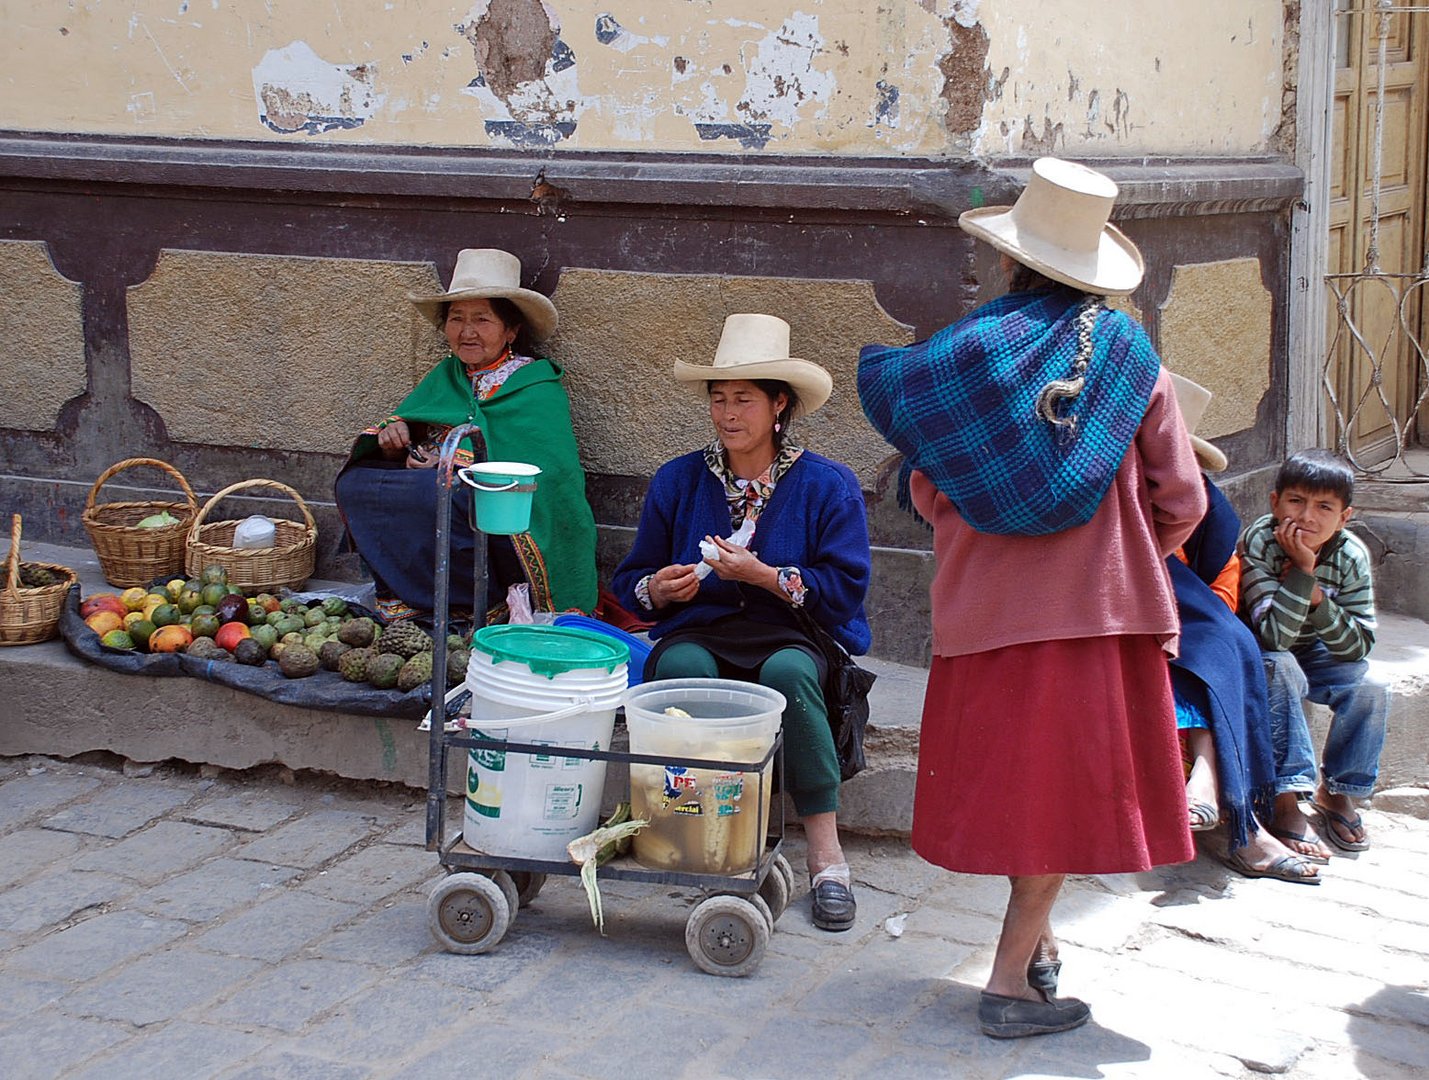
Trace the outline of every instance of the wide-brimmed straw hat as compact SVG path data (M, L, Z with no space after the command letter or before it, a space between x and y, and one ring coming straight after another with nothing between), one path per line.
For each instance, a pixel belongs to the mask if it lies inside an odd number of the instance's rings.
M790 356L790 326L784 319L765 314L741 313L727 316L712 365L698 365L678 360L673 365L674 378L703 393L708 382L726 380L777 380L788 383L799 400L793 416L811 414L825 404L832 392L832 377L824 368L813 362Z
M515 303L525 318L534 339L543 340L553 333L557 324L557 312L551 301L543 294L521 287L521 264L516 256L502 249L465 249L459 252L449 289L438 295L409 294L409 298L428 319L441 328L441 308L443 304L459 300L505 298Z
M1144 277L1144 265L1137 247L1108 220L1119 189L1109 177L1076 163L1044 156L1033 164L1030 181L1013 206L982 207L961 213L959 227L1047 277L1093 294L1122 295L1132 293Z
M1178 407L1191 439L1196 456L1202 468L1211 472L1222 472L1228 467L1228 460L1223 452L1211 443L1194 432L1213 396L1211 392L1198 384L1173 372L1168 372L1174 388Z

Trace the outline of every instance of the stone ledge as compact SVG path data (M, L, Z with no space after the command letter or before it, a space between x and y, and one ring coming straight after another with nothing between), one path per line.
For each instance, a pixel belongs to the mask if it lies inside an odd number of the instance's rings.
M0 650L0 699L12 702L6 722L0 725L0 755L44 754L64 757L104 749L138 761L180 760L237 769L272 763L335 774L354 780L386 780L425 790L428 776L428 741L410 722L283 706L237 690L188 678L154 679L124 675L86 664L56 642ZM859 662L879 676L870 697L871 715L866 741L868 768L843 787L840 824L851 833L906 835L910 830L926 669L862 657ZM1394 693L1389 738L1381 761L1380 796L1409 813L1429 812L1429 801L1397 795L1392 789L1429 787L1429 624L1403 615L1385 614L1372 664L1389 682ZM27 556L75 567L87 591L102 588L92 551L35 544ZM607 780L606 805L623 798L624 769L612 767ZM1325 709L1313 708L1311 718L1317 744L1323 741L1328 716ZM460 792L463 772L459 751L449 771L448 788Z

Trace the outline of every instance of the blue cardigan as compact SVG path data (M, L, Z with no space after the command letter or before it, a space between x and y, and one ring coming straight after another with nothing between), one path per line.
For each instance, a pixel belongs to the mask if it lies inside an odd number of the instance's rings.
M768 566L799 566L807 591L804 609L852 654L866 653L872 639L863 605L872 571L865 508L860 486L849 468L806 449L777 485L759 518L751 549ZM706 465L701 450L670 460L655 473L647 492L634 545L615 573L611 586L623 605L632 611L645 612L633 593L636 582L670 564L689 564L701 562L699 543L706 535L729 536L732 528L724 487ZM722 580L713 572L704 579L695 600L668 605L647 615L657 621L649 635L655 639L680 627L704 625L738 612L755 621L798 626L791 604L762 588Z

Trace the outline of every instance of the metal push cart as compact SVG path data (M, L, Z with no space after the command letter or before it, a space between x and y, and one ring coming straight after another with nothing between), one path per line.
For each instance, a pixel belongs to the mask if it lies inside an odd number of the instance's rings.
M753 763L640 754L477 738L447 728L459 719L445 692L449 611L451 490L457 444L468 434L479 453L480 433L476 425L464 424L452 429L444 443L438 465L437 490L434 645L426 833L426 849L437 852L448 876L435 887L429 899L428 922L434 937L449 951L462 954L486 953L500 942L520 909L536 898L548 875L578 876L581 868L573 862L497 856L470 848L461 837L445 841L448 757L453 748L502 751L517 754L558 754L565 757L640 765L671 766L756 774L757 835L768 838L751 870L725 875L647 869L624 855L600 867L599 875L609 879L698 888L708 894L690 913L685 930L686 947L697 966L712 974L744 977L758 968L776 922L788 905L794 885L792 869L782 852L785 821L782 801L770 799L766 815L765 793L771 761L783 787L782 731L761 760ZM485 611L486 545L476 543L474 613Z

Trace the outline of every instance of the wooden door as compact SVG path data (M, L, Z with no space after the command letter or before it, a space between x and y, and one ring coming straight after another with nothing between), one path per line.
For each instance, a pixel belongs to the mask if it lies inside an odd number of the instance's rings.
M1348 446L1358 465L1371 466L1395 458L1414 437L1414 413L1425 378L1422 356L1414 342L1425 344L1425 286L1414 283L1424 270L1425 244L1426 156L1429 152L1429 0L1395 4L1396 9L1422 5L1423 10L1396 10L1389 14L1385 53L1377 267L1368 266L1373 231L1377 101L1380 76L1380 19L1373 0L1336 0L1336 82L1333 115L1329 252L1327 266L1331 287L1345 296L1343 315L1332 292L1326 369L1327 429L1338 442L1345 437L1344 424L1349 421ZM1380 269L1384 276L1350 277L1368 269Z

